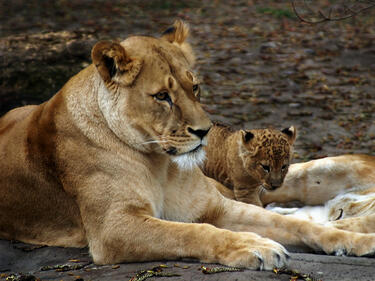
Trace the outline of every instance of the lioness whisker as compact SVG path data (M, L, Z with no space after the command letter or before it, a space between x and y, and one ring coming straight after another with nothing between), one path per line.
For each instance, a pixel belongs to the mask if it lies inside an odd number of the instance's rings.
M138 144L141 145L153 143L166 143L167 141L151 140L153 141L148 141L141 143Z

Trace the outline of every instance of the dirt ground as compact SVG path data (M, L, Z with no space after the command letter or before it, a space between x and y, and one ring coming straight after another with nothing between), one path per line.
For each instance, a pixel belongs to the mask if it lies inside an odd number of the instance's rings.
M56 92L68 78L90 62L89 57L90 48L99 39L121 39L133 34L145 34L157 36L179 17L190 24L192 36L190 40L197 55L197 69L200 75L203 90L202 103L213 120L219 120L239 128L258 128L267 127L284 128L294 124L298 131L298 137L295 148L295 161L299 162L330 155L349 153L374 154L375 148L375 40L374 9L349 20L312 25L304 24L297 20L288 1L257 1L231 0L227 1L119 0L77 0L73 1L14 0L0 2L0 113L20 105L41 102ZM76 271L57 273L53 271L40 271L40 265L61 263L82 254L80 250L68 249L42 248L27 252L14 248L14 244L1 240L0 263L2 272L38 272L37 276L45 280L76 280ZM306 254L293 254L292 265L304 272L312 272L323 280L374 280L374 276L365 272L374 272L375 259L330 257L329 256ZM259 272L223 273L215 275L203 275L198 269L201 264L186 262L191 267L185 270L177 268L179 272L190 272L182 277L172 277L168 280L289 280L290 276ZM121 265L120 268L88 266L96 270L78 272L84 280L127 280L138 270L149 268L159 263ZM57 44L49 37L52 32L67 39ZM39 45L38 52L28 46L31 40L34 45ZM20 46L24 49L21 56L15 50Z
M3 71L0 75L0 86L8 96L2 97L0 113L22 104L38 103L55 93L70 76L89 63L90 49L97 39L122 39L131 34L147 34L157 36L177 18L185 19L191 26L191 40L197 55L197 66L203 85L203 95L202 102L212 118L243 128L255 128L272 126L276 128L284 128L293 125L297 127L299 135L296 145L295 161L299 161L344 153L372 153L375 149L375 123L374 119L375 99L374 85L375 65L375 8L354 19L315 25L303 24L296 19L288 1L182 1L162 0L140 1L118 0L114 1L86 0L68 1L14 0L0 2L0 53ZM4 74L17 63L8 58L13 54L9 46L1 44L1 40L14 36L25 36L12 41L24 42L36 34L52 32L72 32L90 36L86 48L78 44L74 50L71 38L66 39L67 47L60 52L53 53L54 49L59 50L49 38L30 60L9 77ZM53 47L47 51L54 56L44 64L38 53L48 48L48 44ZM19 85L13 80L22 75L27 76ZM21 99L15 98L30 89L32 93ZM37 73L43 73L43 77L37 75L33 84L26 84ZM37 60L39 69L27 67ZM68 60L72 50L79 54ZM62 68L65 59L69 62L69 67ZM53 66L65 75L60 77L59 73L53 70ZM16 58L28 57L23 53ZM48 93L40 98L41 91Z

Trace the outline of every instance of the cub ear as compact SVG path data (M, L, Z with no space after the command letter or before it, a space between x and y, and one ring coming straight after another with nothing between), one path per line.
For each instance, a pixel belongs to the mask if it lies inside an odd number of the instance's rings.
M173 26L164 31L162 35L162 38L167 41L178 46L184 54L185 57L190 65L193 66L195 62L195 57L191 47L189 43L186 42L187 37L188 39L189 33L189 28L187 24L181 20L176 20L173 25Z
M143 63L139 60L131 59L126 53L125 49L119 43L106 41L101 41L96 43L92 50L91 54L92 60L98 71L103 80L107 83L113 80L126 86L128 86L132 84L139 73ZM117 79L114 79L116 75Z
M280 131L287 136L290 144L293 144L295 141L297 134L296 130L294 126L292 126L284 129Z
M243 142L247 143L252 139L254 138L254 134L250 131L247 131L241 130L242 135L243 139Z
M251 143L251 140L253 140L255 136L251 131L240 130L242 138L242 143L240 143L240 147L239 152L241 158L245 161L247 155L252 157L256 155L259 149L259 146L253 143ZM248 145L245 144L250 144Z

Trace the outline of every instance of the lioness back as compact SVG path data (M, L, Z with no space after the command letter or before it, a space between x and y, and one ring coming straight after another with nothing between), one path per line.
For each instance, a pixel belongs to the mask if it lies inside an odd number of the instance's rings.
M56 126L54 116L65 111L61 104L61 99L54 97L49 103L49 107L44 104L37 106L27 106L15 109L9 112L0 119L0 163L1 177L0 192L2 196L0 203L0 238L15 239L25 242L40 244L83 247L87 244L79 213L78 205L61 187L61 183L58 178L55 161L57 157L56 146L58 139L55 134Z
M236 200L261 206L263 205L260 199L260 194L264 189L273 190L281 186L288 169L292 155L292 147L296 137L296 131L294 127L287 128L281 131L273 129L266 129L242 130L234 131L230 127L219 124L215 124L211 129L208 136L208 144L205 149L207 158L202 170L208 176L217 180L226 186L230 190L219 190L223 195Z

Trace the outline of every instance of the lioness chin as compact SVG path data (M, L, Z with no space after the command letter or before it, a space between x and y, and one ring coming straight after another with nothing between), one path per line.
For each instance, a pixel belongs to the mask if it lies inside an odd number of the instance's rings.
M0 119L0 191L2 195L0 202L0 237L38 244L78 247L89 246L94 262L99 264L193 257L205 262L213 262L256 269L269 269L285 265L288 257L286 250L273 239L285 244L304 245L330 253L347 253L360 256L373 253L375 249L375 235L357 234L324 227L301 220L282 216L254 206L224 198L215 188L219 183L205 176L193 163L189 163L190 169L181 169L172 159L177 159L181 166L186 166L186 161L200 161L200 151L211 125L199 102L199 87L196 76L191 69L194 59L187 41L188 27L178 20L161 38L138 36L130 37L121 43L99 42L92 48L93 63L68 81L64 87L50 100L40 105L23 107L13 110Z

